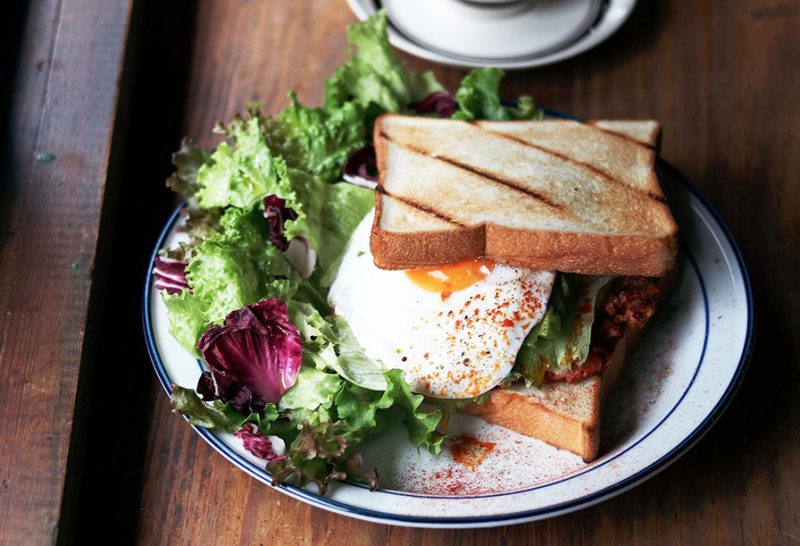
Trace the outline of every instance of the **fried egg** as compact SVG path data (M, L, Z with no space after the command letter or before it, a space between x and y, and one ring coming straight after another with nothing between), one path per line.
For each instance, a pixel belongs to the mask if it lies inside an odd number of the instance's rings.
M458 399L475 397L497 386L510 373L521 345L532 328L542 320L555 278L555 272L529 270L481 259L441 267L394 271L378 269L375 265L368 245L373 216L372 212L359 225L353 235L329 294L329 300L337 314L345 319L368 357L382 362L388 369L400 368L413 391L432 397Z

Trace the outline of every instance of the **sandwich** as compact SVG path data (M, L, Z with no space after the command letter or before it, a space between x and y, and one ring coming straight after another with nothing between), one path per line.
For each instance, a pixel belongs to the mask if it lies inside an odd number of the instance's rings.
M588 462L599 455L601 405L619 377L625 361L655 311L669 292L676 259L677 229L653 169L660 126L655 121L601 121L587 124L564 120L472 122L385 114L376 121L374 137L379 175L374 212L355 231L329 296L336 313L346 319L367 355L403 372L412 390L433 399L480 400L463 406L464 411L575 453Z

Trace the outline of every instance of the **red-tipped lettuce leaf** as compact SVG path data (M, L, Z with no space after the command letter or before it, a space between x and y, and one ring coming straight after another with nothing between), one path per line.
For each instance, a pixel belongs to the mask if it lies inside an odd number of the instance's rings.
M222 326L212 325L198 341L198 348L210 369L209 373L201 377L198 390L205 400L219 399L229 403L239 411L259 411L267 403L276 403L287 389L294 385L300 368L303 342L295 325L289 321L285 304L278 298L268 298L230 313Z

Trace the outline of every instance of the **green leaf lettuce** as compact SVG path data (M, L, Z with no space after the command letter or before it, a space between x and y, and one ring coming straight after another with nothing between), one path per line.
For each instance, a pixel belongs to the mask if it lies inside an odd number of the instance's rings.
M374 103L384 112L400 112L410 104L420 100L429 94L443 89L431 72L418 73L407 70L393 52L386 33L387 21L386 13L382 11L363 22L348 27L348 40L359 49L357 53L352 51L348 61L336 70L333 76L325 81L326 93L325 108L333 108L352 100L364 106Z
M515 361L514 374L509 378L522 377L528 385L541 386L546 371L565 372L570 370L574 362L582 363L587 359L591 343L591 332L595 314L594 310L597 298L603 288L607 286L612 277L595 277L576 275L559 274L552 292L544 318L529 334L524 341Z
M531 97L526 95L520 96L514 105L504 105L500 95L500 83L504 75L504 71L497 68L480 68L472 70L462 81L460 88L456 91L455 98L459 107L453 115L453 119L470 120L487 120L500 121L534 119L541 119L543 116L542 112L534 107Z

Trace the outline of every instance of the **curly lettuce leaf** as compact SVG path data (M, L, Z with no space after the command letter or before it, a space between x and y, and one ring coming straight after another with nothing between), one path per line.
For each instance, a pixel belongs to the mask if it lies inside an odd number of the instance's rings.
M402 370L394 369L385 372L384 377L387 387L384 391L375 391L348 384L336 394L336 407L339 418L348 423L356 430L382 430L390 420L387 412L392 409L403 421L409 433L409 439L416 448L424 447L434 454L441 453L442 442L448 437L437 430L443 412L436 410L429 412L423 411L420 407L424 400L422 395L412 393L409 386L404 380Z
M329 320L323 317L315 307L307 303L291 301L288 306L290 318L297 327L304 341L303 359L306 365L322 370L327 368L353 384L368 389L382 391L387 387L384 374L387 370L382 364L367 357L358 343L345 320L338 316Z
M299 426L299 432L288 446L284 459L269 462L266 468L273 476L272 485L278 485L293 477L302 488L310 483L316 483L320 493L324 495L330 482L336 480L344 480L347 476L346 466L349 437L349 433L344 423L327 421L316 424L304 422Z
M320 370L327 368L335 370L338 365L338 357L335 344L336 335L331 324L325 320L314 306L308 303L293 300L288 303L288 309L290 318L297 327L304 342L303 351L303 362L305 366L312 366Z
M310 411L323 407L327 410L333 403L334 396L342 386L342 379L336 374L324 372L314 367L308 366L302 366L294 386L286 392L280 400L278 406L280 410L303 409Z
M328 409L321 403L323 398L313 395L312 383L320 380L328 389L333 383L331 376L313 368L306 368L308 389L285 405L302 405L297 409L286 409L287 413L298 425L298 434L289 445L285 460L270 462L266 468L273 473L274 483L280 483L292 476L302 485L313 482L324 492L329 482L347 477L368 483L377 488L377 473L361 470L361 458L356 450L366 437L380 433L393 420L402 419L408 429L410 441L419 448L424 447L433 453L441 452L443 441L449 437L437 431L443 414L439 411L426 412L420 409L424 397L412 393L400 370L391 370L384 375L388 388L382 392L365 389L339 379L340 387L333 397L333 403ZM291 415L298 412L302 420ZM317 414L310 409L317 406ZM299 379L296 388L302 384Z
M212 402L204 402L194 390L174 385L171 400L171 404L174 411L186 416L192 425L235 433L241 429L245 423L252 423L257 425L260 430L268 429L270 423L278 418L278 412L274 404L267 404L261 412L245 415L235 409L229 404L216 400Z
M384 417L378 410L387 410L393 405L394 401L391 397L385 397L375 391L355 386L350 386L340 390L336 396L336 404L338 416L349 424L355 430L382 430L386 424Z
M268 463L267 468L273 475L273 485L279 484L293 476L302 487L311 482L317 484L321 494L325 494L328 484L333 480L342 480L346 478L366 484L373 491L378 488L378 475L376 469L364 469L361 453L353 448L360 443L359 434L351 430L347 423L327 421L315 424L304 422L299 429L299 433L292 442L284 459Z
M226 212L221 221L224 231L209 237L196 247L195 252L187 267L187 277L194 292L194 296L205 304L204 310L207 323L221 322L231 312L270 296L278 297L285 300L295 293L299 282L297 273L274 245L268 244L267 223L257 208L249 210L232 208Z
M251 209L268 196L277 196L295 213L285 220L283 236L289 240L295 237L304 237L318 256L318 263L323 273L334 264L343 251L354 228L373 206L374 194L369 190L345 184L330 184L316 174L331 176L333 164L340 170L349 153L363 145L363 127L352 129L350 136L342 126L347 124L337 115L327 118L339 121L326 127L320 111L304 109L296 104L291 107L292 116L287 115L282 123L271 125L274 134L291 133L291 140L286 145L286 151L302 169L293 167L280 155L269 148L265 135L267 121L254 110L249 118L238 118L225 129L234 147L225 142L221 143L198 173L198 200L202 207L233 207ZM336 155L327 162L320 158L329 152L330 138L342 138ZM292 127L291 120L302 120L302 126ZM342 111L357 112L345 107ZM352 118L353 123L361 122Z
M442 417L442 413L438 410L429 412L423 411L420 407L424 400L422 395L412 393L409 384L404 380L402 370L394 369L384 374L387 384L387 388L383 393L379 402L389 400L393 401L393 407L398 407L402 409L405 415L403 421L409 431L409 439L415 447L424 447L433 454L441 453L443 442L448 436L439 432L437 428Z
M197 173L197 183L199 188L196 194L200 206L204 208L232 206L246 208L252 207L260 199L269 194L280 194L278 190L280 185L280 171L285 168L285 161L271 151L267 145L262 129L262 120L258 117L236 118L227 126L221 126L220 130L233 145L226 141L220 143L209 158L209 162L200 167Z
M302 281L297 272L274 245L267 244L268 225L258 209L249 210L233 208L227 210L220 222L220 231L209 236L196 247L186 269L186 276L193 291L183 290L180 294L170 295L162 292L162 298L167 307L171 334L185 349L198 356L196 345L200 337L210 324L222 322L230 312L271 296L287 300L295 295Z
M186 207L180 212L186 220L179 225L178 231L188 234L188 240L180 242L176 247L162 252L167 257L183 261L188 260L194 247L201 241L209 235L219 231L219 219L222 213L219 208L200 209L196 194L200 187L197 182L197 174L201 167L209 162L210 153L197 146L191 139L183 138L179 150L172 154L172 162L175 167L175 171L166 181L167 187L179 194L186 201Z
M419 73L407 70L393 52L386 33L387 21L386 13L382 11L362 22L350 26L347 31L349 42L359 48L357 52L351 51L349 60L335 71L334 75L325 82L326 95L325 107L329 109L339 107L349 101L353 101L364 106L374 103L384 112L398 112L406 109L408 105L420 101L431 93L443 89L431 72Z
M170 334L181 346L195 357L200 356L196 346L197 342L208 324L205 313L206 305L185 288L180 294L169 294L165 291L161 293L162 299L167 309Z
M543 113L534 106L530 96L524 95L517 100L515 106L506 106L500 98L500 83L505 73L499 68L479 68L473 70L463 79L455 97L459 107L452 116L453 119L470 120L489 120L500 121L534 119L543 119Z
M265 130L270 147L284 158L290 167L308 172L326 182L332 182L341 178L342 167L351 153L363 146L365 139L364 110L361 106L353 102L347 102L334 109L316 108L307 108L299 103L294 92L290 93L290 105L276 116L265 120Z
M294 199L288 199L288 204L299 214L296 220L286 222L286 237L290 239L298 236L306 238L317 253L320 274L324 274L335 264L345 249L350 236L358 224L374 205L374 193L370 190L343 183L333 184L326 183L302 171L289 170L288 176L295 193Z
M199 187L197 180L197 174L201 167L208 163L211 154L201 148L189 138L184 138L181 143L179 150L173 153L172 158L172 162L176 169L174 173L168 178L166 184L169 188L177 193L186 201L191 204Z

